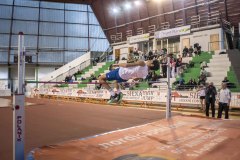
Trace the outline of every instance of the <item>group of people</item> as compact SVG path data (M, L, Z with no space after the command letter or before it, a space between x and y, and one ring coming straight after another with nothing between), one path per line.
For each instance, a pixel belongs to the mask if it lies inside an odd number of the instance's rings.
M195 43L193 48L191 45L188 49L187 46L185 46L182 53L183 57L192 57L194 52L195 55L200 55L201 53L201 46L197 43Z
M229 89L227 88L227 84L223 82L222 84L222 88L220 90L218 95L216 88L213 84L212 82L208 84L210 85L206 85L206 87L203 85L202 84L198 90L200 98L201 108L201 110L205 111L207 117L209 117L209 109L211 106L211 111L213 119L215 116L215 106L216 100L218 103L218 107L219 105L217 118L221 118L223 110L225 111L225 119L228 119L229 117L229 109L231 98L231 93Z
M72 82L75 80L75 76L73 74L72 76L70 75L65 77L65 82L71 83Z

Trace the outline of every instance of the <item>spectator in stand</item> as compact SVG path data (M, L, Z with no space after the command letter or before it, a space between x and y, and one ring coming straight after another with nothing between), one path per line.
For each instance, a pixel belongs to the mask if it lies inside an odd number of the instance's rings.
M69 76L66 76L65 78L65 82L68 82L69 80Z
M193 84L193 88L196 88L197 87L197 83L195 79L194 79L192 83Z
M226 83L228 89L229 88L236 88L235 84L234 83L230 83L228 79L227 78L226 76L223 81L222 82L222 83Z
M81 74L83 73L79 70L81 69L78 69L77 74Z
M207 75L207 72L202 66L200 73L200 75L203 75L206 79Z
M77 81L77 77L74 75L73 74L72 79L73 81Z
M220 90L219 97L219 102L218 117L216 118L221 118L222 116L222 111L225 110L225 119L229 119L229 113L228 115L229 109L231 98L231 93L229 89L228 90L227 85L226 83L222 83L222 89Z
M189 51L189 49L185 46L183 50L183 57L186 57Z
M150 79L151 82L148 83L150 87L153 83L153 81L157 81L158 77L156 73L155 72L154 70L152 73L151 81Z
M69 76L68 82L71 82L69 83L73 82L72 76Z
M158 57L158 53L156 49L153 54L153 57L156 58Z
M131 63L135 62L134 55L133 51L131 49L129 55L128 53L127 63Z
M176 65L176 61L173 57L172 59L171 66L171 78L175 78L175 71Z
M163 78L166 78L167 76L167 57L164 57L162 60L161 66L162 68Z
M144 60L144 57L143 52L139 51L139 60Z
M199 55L200 57L201 51L201 46L197 43L195 43L194 46L194 51L195 55Z
M193 79L191 78L186 85L187 85L186 88L189 89L193 89Z
M206 84L206 80L204 76L202 74L200 77L199 75L198 84L199 85L205 85Z
M202 68L206 68L207 66L207 62L205 61L203 61L200 66Z
M117 64L119 63L120 57L119 56L115 58L114 63Z
M228 77L224 77L224 80L221 82L226 83L230 82L229 81L227 78Z
M148 54L148 60L152 60L153 58L153 53L151 49Z
M205 106L204 108L205 102L206 89L204 85L200 85L197 91L199 96L200 96L200 102L201 106L200 110L205 111Z
M213 119L215 116L215 105L216 97L217 93L216 88L213 84L212 82L207 86L206 91L206 98L205 96L206 100L206 116L209 117L209 108L211 105L212 115Z
M135 48L133 53L135 57L136 56L139 56L139 52L137 48Z
M185 88L185 81L182 77L181 75L178 81L177 91L178 90L186 89Z
M182 64L182 59L181 55L178 55L178 58L176 62L176 73L178 77L180 73L180 69Z
M149 81L152 79L153 75L152 71L149 71L148 76L147 74L146 80Z
M192 47L191 45L188 51L188 56L191 57L192 57L194 50Z
M97 80L97 78L93 75L95 74L91 74L91 78L90 76L91 82L93 80Z
M101 84L96 81L95 82L95 86L96 90L100 90L102 86L102 84ZM98 77L99 78L101 75L98 76Z
M167 53L167 49L165 48L162 49L164 55L168 54Z
M95 61L97 62L95 63L99 63L100 59L100 57L97 57Z

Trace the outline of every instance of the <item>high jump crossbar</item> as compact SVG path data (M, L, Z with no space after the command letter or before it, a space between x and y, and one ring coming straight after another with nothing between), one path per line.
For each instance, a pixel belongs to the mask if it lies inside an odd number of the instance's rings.
M36 83L51 84L104 84L106 83L94 82L59 82L43 81L25 81L26 84L30 83L33 84L31 83ZM121 82L118 84L134 84L143 83L138 81L134 81L132 82ZM149 83L169 83L166 81L146 81ZM115 83L111 83L107 82L109 84L113 84Z

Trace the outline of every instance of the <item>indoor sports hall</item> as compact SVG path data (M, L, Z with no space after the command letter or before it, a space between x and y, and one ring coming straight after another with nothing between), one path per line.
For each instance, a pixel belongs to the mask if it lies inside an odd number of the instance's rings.
M0 160L240 160L240 155L240 6L240 0L0 0Z

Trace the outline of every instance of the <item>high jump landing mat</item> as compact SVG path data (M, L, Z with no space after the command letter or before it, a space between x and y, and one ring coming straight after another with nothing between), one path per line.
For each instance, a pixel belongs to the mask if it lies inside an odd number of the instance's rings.
M129 128L106 133L82 139L64 142L59 144L41 147L30 152L27 158L29 160L240 160L240 120L223 120L197 117L183 116L177 116L167 120L161 120L139 126Z

